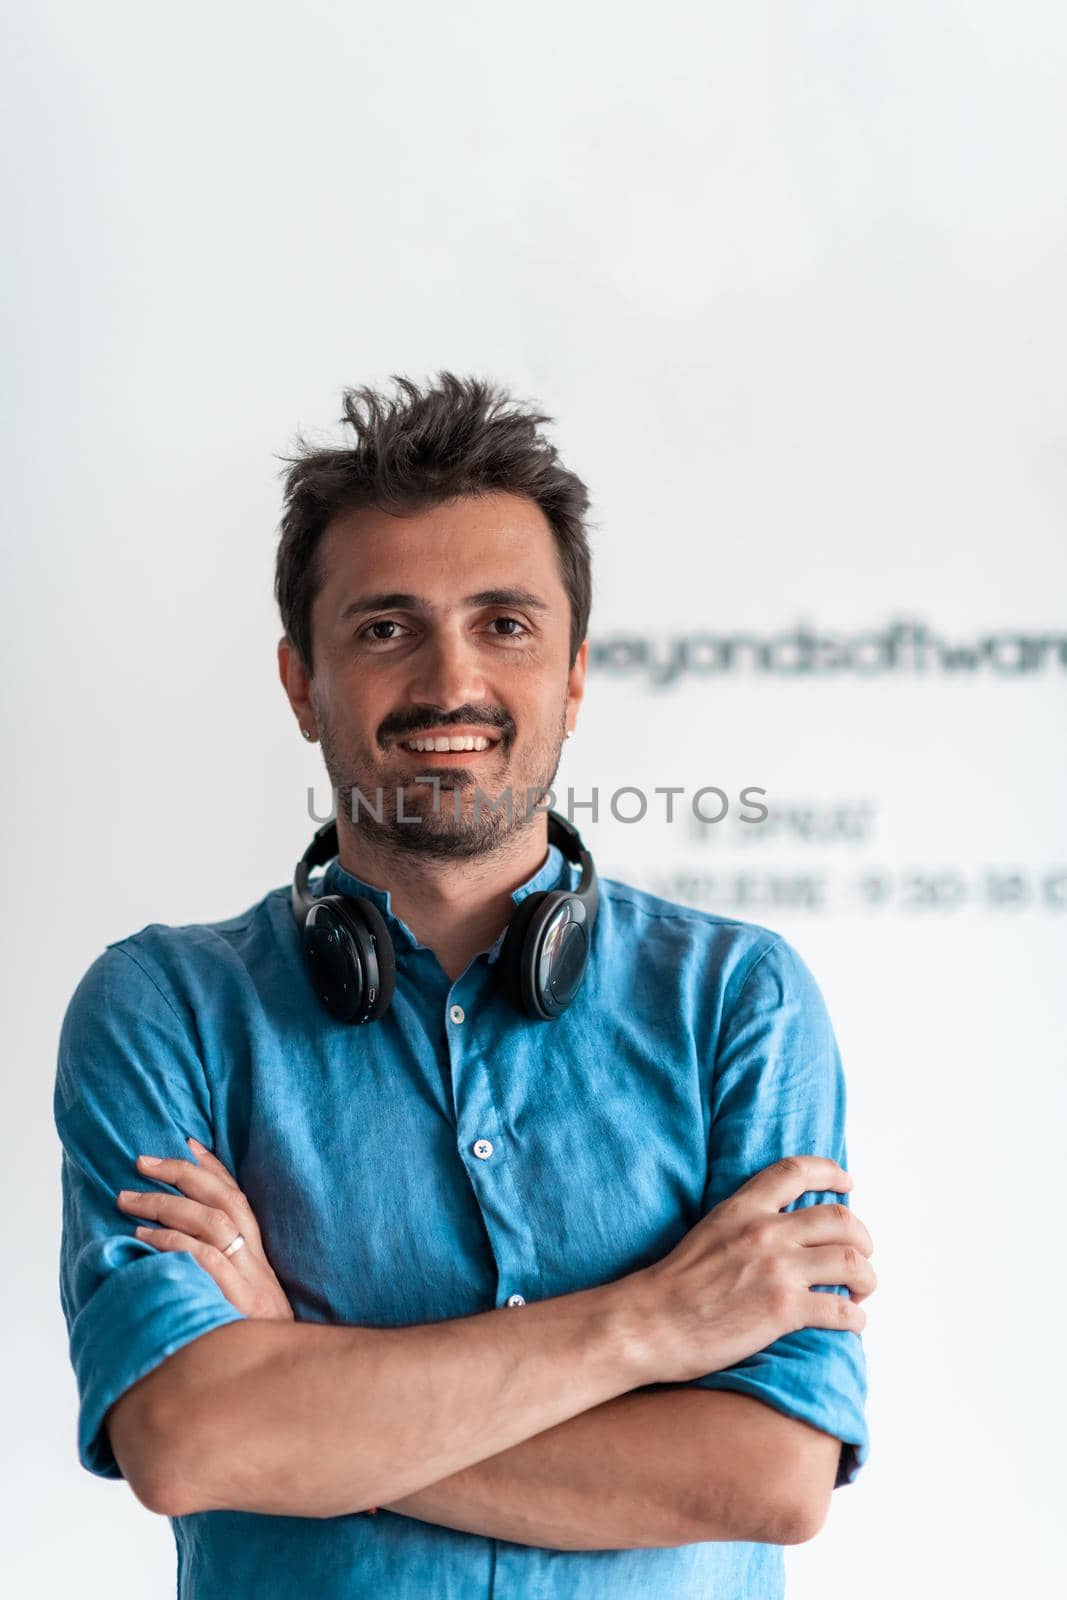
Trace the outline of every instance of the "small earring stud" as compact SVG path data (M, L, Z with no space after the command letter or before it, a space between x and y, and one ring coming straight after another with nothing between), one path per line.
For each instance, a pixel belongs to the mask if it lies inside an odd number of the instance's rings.
M566 731L565 738L570 739L573 735L574 730L569 728Z
M302 728L303 737L307 740L311 740L312 736L311 732L306 728Z

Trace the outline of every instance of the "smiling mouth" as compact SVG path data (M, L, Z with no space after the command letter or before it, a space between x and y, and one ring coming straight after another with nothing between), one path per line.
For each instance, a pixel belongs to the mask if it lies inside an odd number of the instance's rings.
M423 757L480 754L493 750L500 743L500 739L481 734L427 735L411 737L397 741L398 747L406 753Z

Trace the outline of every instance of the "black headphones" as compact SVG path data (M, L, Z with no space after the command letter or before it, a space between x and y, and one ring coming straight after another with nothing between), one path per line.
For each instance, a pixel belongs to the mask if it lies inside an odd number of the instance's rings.
M309 975L324 1008L338 1021L358 1024L378 1020L388 1008L395 989L395 957L390 935L380 909L367 896L311 895L308 885L310 869L324 865L339 853L335 819L320 828L295 869L291 902ZM503 990L513 1005L532 1019L551 1020L561 1015L578 993L585 971L599 902L595 866L574 825L552 810L547 812L549 842L557 845L565 858L582 867L577 890L540 890L527 894L511 915L498 960Z

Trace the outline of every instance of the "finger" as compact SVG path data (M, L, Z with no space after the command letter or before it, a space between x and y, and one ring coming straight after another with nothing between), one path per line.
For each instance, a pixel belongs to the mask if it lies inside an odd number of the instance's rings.
M222 1161L209 1149L190 1135L186 1141L192 1150L200 1167L212 1172L233 1188L239 1191L239 1186L236 1179Z
M159 1191L121 1191L116 1202L127 1215L151 1219L221 1250L225 1249L242 1229L227 1212L193 1200Z
M139 1227L136 1231L137 1237L161 1251L185 1251L193 1256L217 1283L231 1303L236 1304L235 1296L244 1296L245 1286L232 1262L213 1246L175 1229Z
M783 1221L791 1238L799 1245L808 1246L823 1244L852 1244L869 1258L873 1253L873 1243L869 1231L857 1215L842 1202L822 1202L783 1214Z
M864 1300L877 1286L877 1276L869 1261L851 1245L833 1245L808 1248L799 1253L797 1259L805 1283L811 1285L847 1287L856 1301Z
M157 1158L138 1155L137 1164L142 1175L171 1185L195 1200L228 1213L249 1241L261 1248L261 1240L258 1225L246 1197L219 1162L218 1166L225 1177L192 1161L179 1158Z
M805 1327L845 1329L860 1333L866 1324L866 1312L860 1304L846 1295L808 1290L803 1293L804 1307L799 1325Z
M764 1207L778 1211L807 1192L827 1192L843 1193L852 1187L853 1179L835 1160L819 1156L806 1155L784 1157L758 1172L737 1190L734 1198L742 1195Z
M233 1192L232 1198L227 1208L239 1216L242 1228L249 1240L262 1249L262 1243L258 1224L253 1211L236 1178L215 1154L194 1137L188 1136L187 1141L199 1166L218 1176Z

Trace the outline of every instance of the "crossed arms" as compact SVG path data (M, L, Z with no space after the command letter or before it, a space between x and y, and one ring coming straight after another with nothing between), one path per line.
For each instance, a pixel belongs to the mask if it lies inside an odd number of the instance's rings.
M862 1299L874 1279L862 1250L819 1246L846 1234L867 1246L866 1229L845 1207L817 1207L786 1218L777 1207L820 1181L850 1182L847 1174L826 1158L781 1161L757 1175L658 1265L602 1286L525 1307L402 1329L298 1325L264 1251L256 1218L235 1179L212 1153L197 1145L198 1161L156 1160L148 1169L183 1192L121 1192L118 1206L164 1225L139 1231L160 1251L189 1251L214 1279L243 1318L189 1344L128 1390L110 1410L108 1424L115 1456L143 1503L172 1516L219 1508L313 1517L346 1514L376 1503L398 1513L468 1531L556 1549L606 1549L738 1538L790 1544L813 1536L825 1518L838 1464L839 1440L745 1395L672 1388L714 1360L722 1365L757 1348L768 1334L802 1324L846 1327L864 1316L852 1302L803 1292L836 1267ZM237 1230L248 1242L231 1260L222 1251ZM668 1392L640 1392L663 1381Z
M523 1308L406 1329L382 1330L249 1320L218 1328L184 1347L119 1398L107 1420L116 1457L137 1496L151 1509L170 1516L221 1508L328 1517L378 1504L425 1521L525 1544L572 1550L677 1545L713 1538L791 1543L812 1537L825 1519L840 1449L839 1440L745 1395L692 1389L610 1394L646 1376L643 1351L610 1285Z

